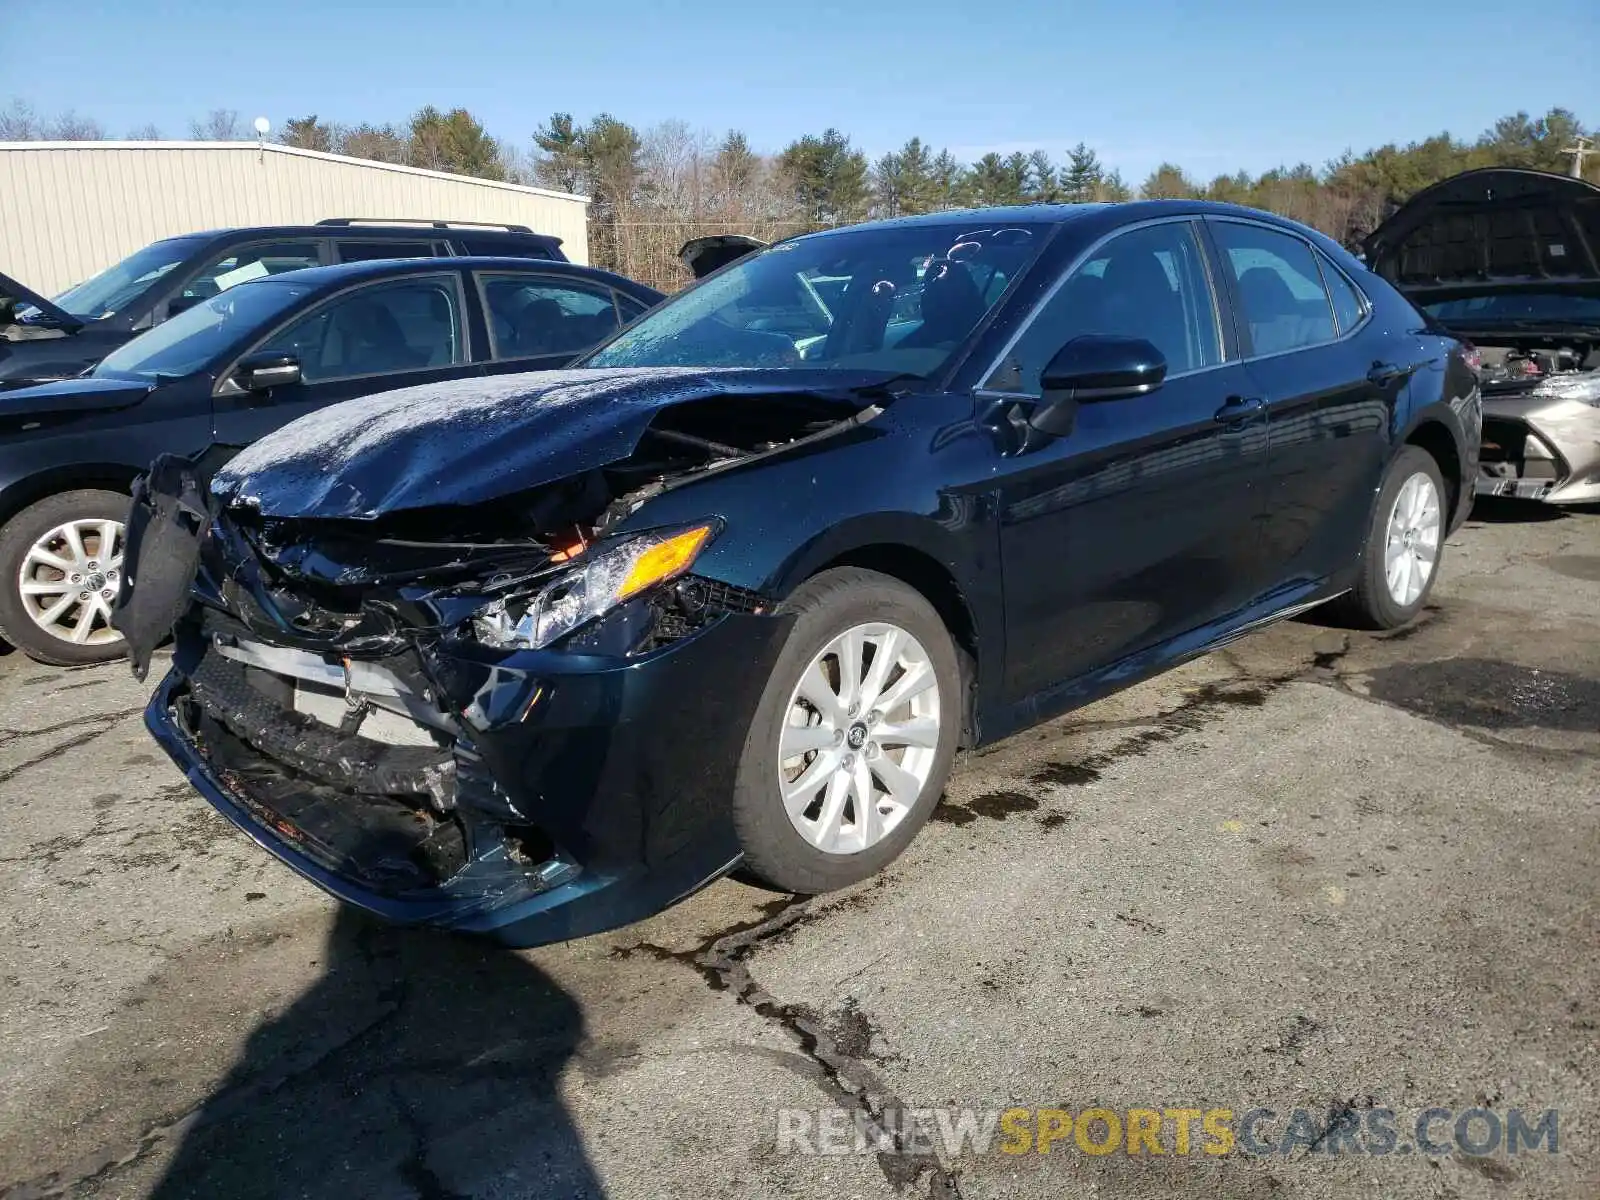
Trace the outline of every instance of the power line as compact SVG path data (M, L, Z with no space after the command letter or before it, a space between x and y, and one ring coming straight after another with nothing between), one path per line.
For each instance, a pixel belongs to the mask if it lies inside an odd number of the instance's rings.
M1588 155L1600 153L1592 144L1593 140L1590 136L1575 136L1574 145L1564 148L1560 153L1573 156L1569 173L1572 178L1583 178L1583 161Z

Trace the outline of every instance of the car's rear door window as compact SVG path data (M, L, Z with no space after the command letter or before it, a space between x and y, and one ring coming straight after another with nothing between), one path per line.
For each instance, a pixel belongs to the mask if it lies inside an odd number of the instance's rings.
M1333 308L1310 244L1294 235L1246 222L1218 220L1212 222L1213 233L1222 252L1223 267L1232 277L1243 334L1248 334L1253 355L1280 353L1330 342L1337 336Z
M1353 329L1364 319L1368 308L1365 298L1343 273L1323 254L1318 253L1317 258L1332 301L1338 328L1338 332L1341 336Z
M1040 395L1042 369L1071 339L1095 333L1143 338L1153 344L1167 360L1169 375L1178 375L1216 365L1222 361L1217 315L1206 267L1192 222L1176 221L1137 228L1113 237L1089 254L1036 313L984 386L990 390Z
M431 275L364 286L335 297L270 337L257 351L290 354L300 360L303 380L309 383L454 365L466 361L458 287L455 275Z
M489 325L492 357L502 359L578 353L596 345L615 332L621 323L613 290L605 285L586 281L514 274L480 273L479 278Z
M345 263L390 259L403 259L444 256L449 254L448 248L442 244L428 241L409 241L389 239L347 240L341 239L334 243L338 262Z
M630 322L647 310L648 305L642 301L619 291L615 293L616 302L620 319L623 324Z

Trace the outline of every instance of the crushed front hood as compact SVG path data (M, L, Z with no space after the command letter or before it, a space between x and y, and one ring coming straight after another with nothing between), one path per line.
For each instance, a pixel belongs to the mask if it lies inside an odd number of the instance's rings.
M216 475L211 493L227 503L252 507L269 518L371 519L398 510L480 504L611 464L629 455L661 410L718 396L746 397L752 405L779 394L805 394L838 401L842 416L862 407L847 391L884 378L887 373L797 369L633 368L553 371L455 380L394 391L336 405L297 420L243 450Z

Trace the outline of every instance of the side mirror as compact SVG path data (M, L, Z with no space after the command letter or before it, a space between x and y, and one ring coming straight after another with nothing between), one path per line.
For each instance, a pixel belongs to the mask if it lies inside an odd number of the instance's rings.
M1028 423L1040 432L1060 436L1071 432L1079 403L1108 401L1148 394L1161 386L1167 372L1167 362L1159 350L1145 339L1103 334L1089 334L1071 340L1058 351L1041 373L1042 402Z
M298 384L302 379L301 364L295 356L281 353L264 353L247 356L239 361L234 373L234 380L247 391L264 391L277 387Z

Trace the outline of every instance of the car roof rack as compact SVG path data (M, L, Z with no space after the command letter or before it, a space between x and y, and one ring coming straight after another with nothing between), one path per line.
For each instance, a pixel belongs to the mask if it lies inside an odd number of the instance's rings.
M459 227L500 229L512 233L534 233L527 225L465 220L445 220L418 218L336 217L322 219L315 223L319 226L340 226L345 227L366 224L378 224L422 226L440 229Z

